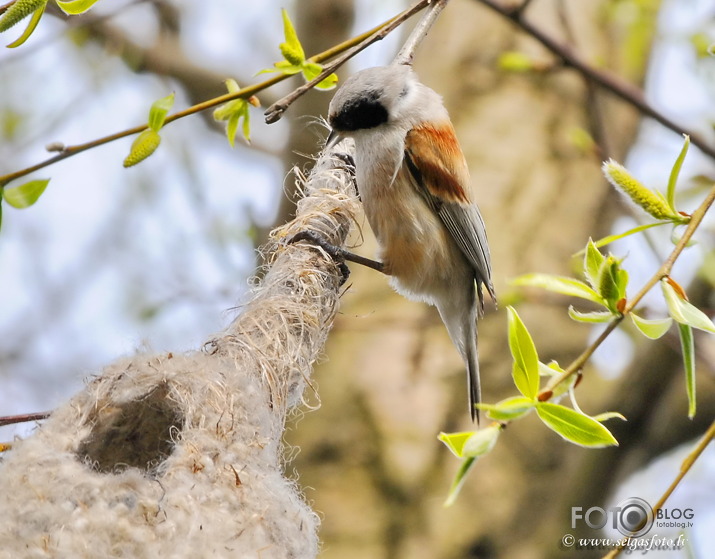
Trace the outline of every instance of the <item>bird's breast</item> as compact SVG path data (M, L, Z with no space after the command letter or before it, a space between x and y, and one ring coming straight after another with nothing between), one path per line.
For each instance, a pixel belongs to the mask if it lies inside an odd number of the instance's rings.
M403 165L404 144L400 143L395 149L376 141L362 146L356 141L356 162L358 186L367 219L379 245L379 256L398 291L417 298L428 300L427 294L451 282L453 275L462 275L467 268L463 255L439 218L428 205L409 180L407 167Z

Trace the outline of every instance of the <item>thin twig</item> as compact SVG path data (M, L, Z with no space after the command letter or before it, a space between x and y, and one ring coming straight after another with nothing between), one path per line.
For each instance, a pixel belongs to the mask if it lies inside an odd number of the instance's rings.
M610 322L606 328L593 343L588 346L559 376L554 378L540 395L542 400L548 400L555 387L580 371L591 356L620 323L640 302L651 289L662 279L670 275L673 265L686 247L709 209L715 201L715 186L713 186L705 199L696 210L692 213L690 221L681 238L671 253L659 269L646 283L635 296L628 300L622 314Z
M5 426L20 423L26 422L37 421L45 419L49 416L51 412L40 412L36 413L24 414L9 416L0 416L0 426Z
M475 0L498 13L511 21L561 59L564 65L572 67L593 82L636 108L643 114L652 118L667 128L679 134L686 134L690 136L692 144L696 146L705 154L715 160L715 148L709 145L697 134L686 129L667 117L647 102L641 89L623 80L611 73L593 67L566 45L560 43L554 39L547 33L524 19L520 7L508 7L495 0Z
M514 8L514 11L520 15L528 8L532 1L533 0L523 0L521 4Z
M29 167L4 175L0 175L0 186L4 186L11 181L24 176L90 149L112 142L119 139L137 134L147 129L149 125L143 124L86 143L67 146L59 153L43 161ZM257 84L243 88L233 93L228 93L194 105L184 110L168 116L165 121L165 125L181 118L209 109L238 98L247 98L276 84L292 76L280 74L274 77ZM380 25L366 32L311 57L307 60L314 62L321 63L365 40L368 37L373 35L393 20L388 20ZM429 0L423 0L425 4Z
M393 64L407 65L411 65L413 60L415 51L424 39L449 0L437 0L425 14L412 31L393 61Z
M267 108L264 114L266 123L271 124L277 122L290 105L308 91L312 89L350 59L369 46L385 37L410 17L430 4L432 0L422 0L390 20L375 32L325 67L321 73L314 79L302 85Z
M715 437L715 421L714 421L695 447L685 458L681 464L680 469L677 475L664 492L653 508L654 515L661 510L667 500L678 486L708 445ZM625 547L625 542L622 542L619 546L613 549L601 559L612 559L621 553Z

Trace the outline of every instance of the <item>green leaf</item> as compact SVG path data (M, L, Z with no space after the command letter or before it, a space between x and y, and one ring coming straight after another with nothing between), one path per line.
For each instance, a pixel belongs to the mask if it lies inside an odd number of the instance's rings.
M33 14L27 26L21 35L14 41L7 45L7 48L15 48L20 46L25 43L35 30L37 27L46 9L47 1L44 0L41 7L38 8Z
M62 11L69 15L76 15L81 14L89 10L99 0L56 0L56 2Z
M133 166L141 162L154 153L160 144L161 138L159 133L150 128L141 132L133 142L129 152L123 163L124 168Z
M633 323L640 332L645 336L651 339L657 339L663 336L668 331L672 324L672 319L668 317L661 319L645 319L632 312L630 314Z
M247 107L243 118L242 133L246 142L250 145L250 119L249 112Z
M598 421L586 415L561 405L548 402L539 402L536 406L536 412L545 425L554 431L566 440L581 446L593 448L612 446L618 446L618 443L609 430Z
M502 427L498 424L474 431L451 433L446 433L442 432L438 435L438 439L444 443L457 458L477 457L488 453L494 446Z
M685 324L708 332L715 333L715 325L711 319L704 313L696 307L681 297L667 280L663 278L661 285L670 316L676 321L681 324Z
M689 419L693 418L696 412L696 389L695 366L695 356L694 339L691 326L684 324L678 324L686 378L686 389L688 400L688 415Z
M553 387L550 400L553 401L569 391L575 384L578 378L578 375L572 374L565 380ZM551 361L548 365L539 362L540 372L541 375L550 377L559 376L565 372L563 368L555 361Z
M6 31L21 21L28 16L44 8L48 0L18 0L13 3L11 3L0 17L0 32Z
M311 81L319 76L324 69L322 65L312 62L306 62L303 66L303 74L306 80L307 81ZM315 87L322 90L328 90L332 89L337 85L338 77L335 73L332 73L318 83Z
M293 64L286 60L284 60L274 63L274 67L282 73L287 75L291 75L303 72L303 64Z
M677 182L681 168L690 144L690 137L687 135L683 135L685 140L682 148L674 164L669 177L666 200L669 207L676 213L675 204L675 191Z
M620 234L612 235L607 236L595 242L594 245L599 248L621 239L648 229L672 223L671 221L659 221L657 222L649 223L644 225L640 225L625 232ZM581 254L582 251L576 254Z
M245 99L235 99L221 105L214 110L213 115L214 120L219 121L227 121L237 113L241 113L247 103Z
M698 58L707 58L710 54L709 50L712 44L710 38L707 33L703 32L698 32L690 35L689 40L691 44L694 48L696 54Z
M590 237L584 252L583 273L591 287L595 289L598 285L598 279L599 271L605 258L596 247L591 238Z
M8 204L15 208L22 209L32 206L39 198L45 190L50 180L50 178L30 181L16 187L3 189L3 197Z
M333 89L336 87L339 80L337 74L331 73L324 79L319 82L315 87L323 91L328 91Z
M492 450L502 429L501 425L493 425L486 428L471 432L455 433L440 433L439 437L457 457L464 458L453 481L446 501L444 505L449 506L453 504L462 487L467 474L476 462L477 458L486 454Z
M261 70L256 73L256 75L260 75L266 73L280 73L286 75L292 75L297 74L302 72L303 70L302 66L298 65L293 65L288 62L284 60L274 63L274 67L270 68L266 68Z
M579 150L580 153L585 154L593 154L597 152L597 145L591 134L585 128L578 126L573 126L568 131L568 139L569 143Z
M237 133L238 126L240 118L240 114L235 113L227 120L226 132L227 138L229 143L232 148L235 147L235 137Z
M617 412L605 412L591 417L595 420L601 423L610 419L614 419L615 418L620 419L627 422L627 418L621 414Z
M467 432L448 433L440 432L437 439L444 443L457 458L463 458L463 448L465 443L476 431L469 431Z
M462 450L462 457L468 457L476 458L484 455L490 452L495 445L502 428L499 424L495 424L488 427L475 431L464 443Z
M565 370L555 361L553 360L547 364L539 362L539 367L540 375L543 376L550 377L562 374Z
M279 45L280 50L286 60L294 65L301 65L305 60L305 54L294 27L290 19L286 10L282 8L282 14L284 29L285 42Z
M582 312L575 310L573 306L569 306L568 313L570 318L576 321L588 323L601 323L608 322L614 318L614 314L610 311L604 311Z
M526 72L534 69L534 62L527 54L516 51L505 51L499 57L497 63L499 69L501 70L513 72Z
M443 507L450 507L455 501L460 492L468 473L477 461L477 458L467 458L462 461L459 469L454 478L449 491L448 496L444 503Z
M622 275L623 270L620 267L620 261L610 254L603 262L599 271L598 284L598 292L605 301L608 308L613 312L618 312L617 307L617 302L625 296L625 286L627 283L627 276Z
M537 395L539 387L539 364L538 357L534 343L527 329L514 308L510 306L507 307L508 315L508 341L510 350L514 360L513 373L513 378L516 386L523 395L533 400Z
M488 417L496 421L510 421L518 418L524 415L533 409L535 405L535 400L520 396L506 398L496 404L477 404L478 408L487 412Z
M235 138L237 134L239 122L243 119L242 133L247 143L250 143L250 126L249 105L247 101L243 99L237 99L223 104L215 110L213 115L215 120L221 121L222 120L227 121L226 133L230 146L235 147Z
M175 94L171 92L171 94L154 102L150 108L148 124L150 128L158 133L163 126L167 115L174 103Z
M604 306L604 301L602 297L584 282L569 277L545 274L533 273L520 276L511 281L511 285L537 287L565 295L577 297L591 301Z
M243 119L242 133L247 143L250 143L250 125L249 100L239 98L224 103L214 110L213 114L213 118L218 121L227 121L226 132L229 143L231 147L235 147L235 138L237 133L240 120ZM229 93L237 93L240 89L236 81L231 78L225 81Z
M240 90L240 86L238 84L235 79L229 78L224 81L224 82L227 88L228 93L235 93L239 91Z

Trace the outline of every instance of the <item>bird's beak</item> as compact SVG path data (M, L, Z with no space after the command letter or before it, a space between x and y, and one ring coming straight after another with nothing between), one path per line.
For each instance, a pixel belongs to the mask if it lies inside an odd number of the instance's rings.
M325 146L325 150L330 150L336 146L342 139L341 135L336 130L332 129L329 134Z

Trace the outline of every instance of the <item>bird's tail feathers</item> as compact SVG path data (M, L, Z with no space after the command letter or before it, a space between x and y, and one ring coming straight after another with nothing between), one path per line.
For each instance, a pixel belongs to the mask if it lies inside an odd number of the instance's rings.
M463 301L456 301L456 297L450 297L449 301L444 304L437 304L440 315L446 326L451 339L458 350L467 368L468 382L468 395L470 414L473 421L479 422L479 413L476 406L481 400L481 394L477 342L477 314L478 310L476 298L476 294L473 290L470 297Z

